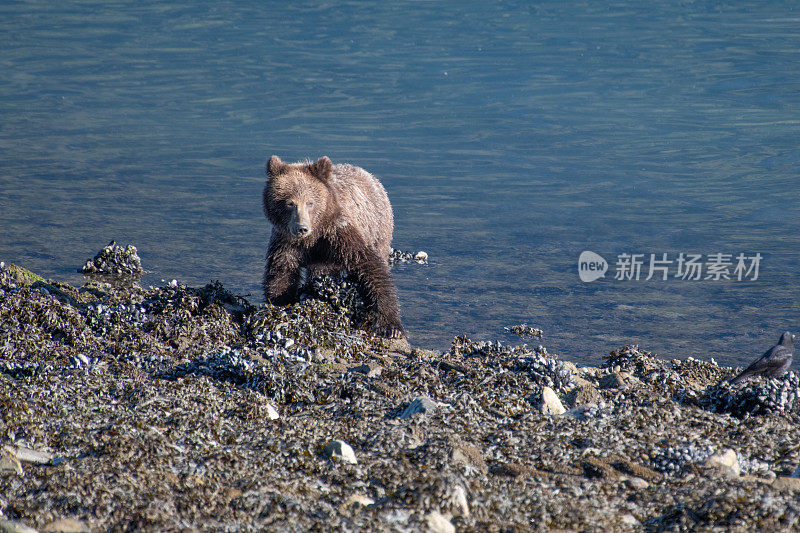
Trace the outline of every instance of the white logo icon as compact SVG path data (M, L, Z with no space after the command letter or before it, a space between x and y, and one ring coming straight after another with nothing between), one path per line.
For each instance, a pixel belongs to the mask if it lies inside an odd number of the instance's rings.
M579 257L578 264L578 271L580 278L583 282L591 282L603 277L608 268L608 264L603 257L591 251L582 251Z

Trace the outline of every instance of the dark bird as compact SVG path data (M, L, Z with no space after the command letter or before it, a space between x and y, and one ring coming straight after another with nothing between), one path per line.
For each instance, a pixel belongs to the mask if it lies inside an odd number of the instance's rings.
M730 381L732 384L736 384L751 376L760 375L770 378L780 377L790 368L792 361L794 348L793 343L794 336L789 332L784 332L780 338L778 344L772 347L737 376Z

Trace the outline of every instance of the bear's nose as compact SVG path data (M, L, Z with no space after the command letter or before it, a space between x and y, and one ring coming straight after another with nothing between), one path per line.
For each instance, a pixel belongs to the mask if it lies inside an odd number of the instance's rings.
M308 226L304 225L299 225L297 229L297 231L298 235L303 236L307 235L308 234L310 230Z

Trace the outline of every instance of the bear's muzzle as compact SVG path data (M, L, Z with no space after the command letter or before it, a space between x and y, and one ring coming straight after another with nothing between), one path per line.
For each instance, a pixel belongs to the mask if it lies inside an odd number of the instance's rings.
M310 235L311 231L311 219L308 207L303 204L294 206L291 214L291 218L289 226L289 230L293 237L300 239L302 239Z

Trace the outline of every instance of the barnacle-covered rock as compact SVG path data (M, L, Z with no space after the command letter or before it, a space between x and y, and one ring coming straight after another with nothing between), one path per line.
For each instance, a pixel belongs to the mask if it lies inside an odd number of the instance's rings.
M318 299L331 305L337 312L341 312L356 324L362 324L367 318L367 308L356 282L344 277L338 276L324 275L313 277L306 285L300 298L302 302L308 299Z
M525 356L519 359L518 365L515 366L513 370L526 372L531 379L539 385L543 387L550 387L557 392L562 393L574 387L577 382L570 369L561 361L552 356L545 355L538 353Z
M338 286L289 306L253 305L214 282L198 289L174 283L147 289L93 282L77 289L0 265L0 449L28 449L55 459L46 464L24 463L23 472L0 475L0 511L41 531L64 515L83 521L90 530L273 529L287 523L296 530L426 530L429 516L441 513L457 531L489 531L500 523L509 529L619 530L722 529L794 530L800 525L800 503L789 485L769 480L790 475L797 467L800 426L795 410L774 410L767 416L738 418L701 408L702 392L734 370L696 360L662 360L637 348L622 348L604 368L574 368L540 346L512 346L457 337L448 351L387 349L355 320L356 295ZM322 450L333 438L346 441L358 452L358 465L330 463ZM537 410L544 387L551 387L574 408L560 416L544 416ZM705 465L710 456L734 449L742 476L726 476ZM797 386L796 377L788 375L769 386ZM755 380L728 395L768 385ZM600 382L629 381L631 385L599 388ZM355 493L362 505L348 504Z
M24 268L14 264L7 264L4 262L0 262L0 287L7 289L13 289L22 286L29 286L38 281L44 281L44 278Z
M681 473L688 465L705 463L715 452L715 448L711 445L703 446L696 445L692 443L687 443L680 445L670 445L660 449L654 456L653 461L653 468L657 471L670 475L676 475Z
M164 379L177 379L191 375L198 376L205 376L218 380L232 383L239 387L259 392L284 403L296 401L314 402L316 397L314 385L316 381L314 373L309 370L309 364L283 350L260 350L256 352L246 349L238 349L225 346L206 357L199 357L185 364L178 365L160 374Z
M504 368L522 376L540 388L547 386L559 393L563 393L575 386L575 379L570 369L561 361L554 356L548 355L544 347L539 347L535 350L531 350L526 346L511 346L505 345L498 341L490 342L474 342L464 336L454 337L450 352L451 357L463 358L467 361L478 358L487 365Z
M135 246L131 245L124 247L118 245L112 240L109 244L96 254L93 259L87 260L83 267L77 271L87 275L96 275L120 278L132 277L136 278L141 277L144 272Z
M639 377L655 369L663 368L663 362L655 357L649 352L642 350L636 345L627 345L619 349L610 352L609 356L604 357L603 368L618 368L630 372Z
M763 415L775 413L791 413L800 414L800 377L794 371L790 371L778 378L768 379L752 379L741 386L731 385L727 380L707 388L699 401L702 406L711 411L721 413L730 413L740 418L750 415Z
M407 252L391 248L388 260L389 264L392 265L400 263L409 263L413 262L419 264L428 264L428 255L425 251L411 252Z
M526 324L521 324L505 327L504 326L504 331L508 332L521 337L542 338L542 330L538 328L535 328Z
M308 299L300 303L282 307L266 305L246 316L243 322L242 330L245 337L256 346L271 349L284 349L303 358L319 362L321 353L327 350L333 355L342 357L355 355L368 349L368 344L373 337L368 331L356 328L347 312L343 309L337 310L324 300Z

